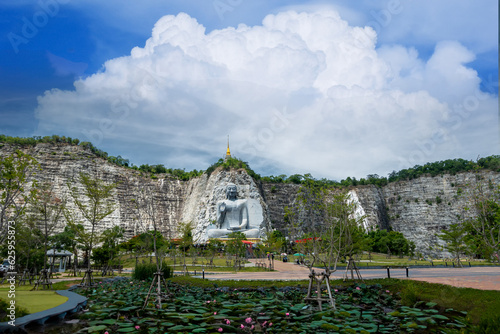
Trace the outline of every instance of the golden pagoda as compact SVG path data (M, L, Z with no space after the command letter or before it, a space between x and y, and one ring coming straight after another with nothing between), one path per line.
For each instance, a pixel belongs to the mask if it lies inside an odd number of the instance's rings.
M225 159L226 162L230 157L231 159L231 155L229 145L229 136L228 134L227 145L227 149Z

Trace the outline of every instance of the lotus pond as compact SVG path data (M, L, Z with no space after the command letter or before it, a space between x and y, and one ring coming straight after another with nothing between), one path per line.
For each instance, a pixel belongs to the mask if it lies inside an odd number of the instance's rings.
M451 309L439 310L434 302L419 302L412 307L400 305L398 295L384 289L379 285L354 284L350 286L336 287L334 291L337 309L333 310L325 303L321 312L315 304L305 304L303 300L307 290L299 287L273 288L202 288L168 281L168 298L160 309L152 300L144 310L142 308L150 283L146 281L122 280L100 284L89 290L75 290L89 298L89 309L80 316L87 320L87 326L78 333L255 333L419 333L438 332L449 333L458 332L466 326L465 320L466 313Z

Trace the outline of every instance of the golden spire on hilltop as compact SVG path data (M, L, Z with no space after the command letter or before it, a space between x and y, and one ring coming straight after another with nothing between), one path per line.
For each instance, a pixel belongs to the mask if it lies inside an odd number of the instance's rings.
M225 158L227 159L231 157L231 155L229 145L229 136L228 134L227 145L226 157Z

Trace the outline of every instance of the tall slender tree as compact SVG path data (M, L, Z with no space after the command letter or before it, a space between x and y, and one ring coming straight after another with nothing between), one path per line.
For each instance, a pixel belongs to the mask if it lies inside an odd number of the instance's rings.
M465 226L461 224L451 224L447 229L442 231L442 232L439 236L442 240L446 242L445 248L451 253L453 257L453 261L456 267L462 267L462 264L460 260L461 255L466 253L467 249L466 241L466 235Z
M121 226L115 225L115 226L102 232L100 239L102 243L101 252L103 261L103 265L102 276L107 275L110 271L112 274L112 269L113 261L119 250L119 240L122 238L125 231Z
M42 273L38 282L37 281L36 289L40 285L49 287L52 285L50 284L47 269L47 255L49 239L58 225L62 223L63 214L65 206L65 199L56 196L52 189L52 185L48 183L45 183L38 185L32 189L32 202L29 208L29 214L33 215L35 221L43 236L44 254L44 260Z
M313 259L308 264L310 275L309 289L305 300L317 301L320 308L323 301L328 301L334 309L335 302L331 292L329 281L331 274L337 270L338 261L344 257L349 258L349 264L353 264L352 256L361 249L363 234L362 221L365 217L356 215L357 204L351 198L347 190L340 191L327 186L318 184L310 176L306 175L297 197L294 207L286 209L286 219L292 226L293 235L297 238L297 244L300 251L309 255ZM327 298L321 295L321 286L324 282L326 285L328 294ZM315 272L317 267L323 267L324 271L320 273ZM310 222L312 214L315 223ZM316 296L312 295L316 289ZM317 285L315 290L312 286Z
M0 244L4 243L7 233L7 227L8 221L16 221L19 216L23 213L30 200L31 192L26 191L26 186L31 182L34 175L40 168L39 163L30 155L18 150L11 154L4 156L0 156Z
M469 231L468 241L472 244L479 245L478 249L484 257L488 257L494 261L500 261L500 186L492 181L483 180L480 174L476 174L476 183L469 189L468 199L469 205L463 209L469 213L464 222L466 230Z
M141 187L137 201L138 213L143 230L147 232L152 230L153 248L155 256L157 270L155 274L145 301L143 307L144 309L146 307L152 290L154 285L157 284L156 293L156 302L158 307L162 308L162 297L166 298L162 292L162 285L166 292L167 290L167 286L162 272L163 258L159 252L158 237L163 235L160 232L160 226L164 226L163 218L158 209L158 204L156 198L157 194L161 191L161 183L155 184L146 184ZM170 227L167 225L167 234L170 235Z
M94 284L93 280L90 260L96 234L96 229L103 220L115 211L115 205L112 200L113 192L118 184L114 183L107 183L97 178L85 173L80 173L78 180L72 183L68 183L68 187L73 201L82 217L83 222L90 224L90 232L88 244L88 259L87 270L81 284L85 286L90 286ZM72 223L75 223L75 218L67 215ZM75 185L79 183L82 187L80 188Z
M186 262L186 255L189 249L193 244L194 243L193 236L193 226L192 222L183 222L178 225L177 230L177 234L179 235L180 239L180 243L179 247L182 252L183 260L183 269L185 275L187 271Z

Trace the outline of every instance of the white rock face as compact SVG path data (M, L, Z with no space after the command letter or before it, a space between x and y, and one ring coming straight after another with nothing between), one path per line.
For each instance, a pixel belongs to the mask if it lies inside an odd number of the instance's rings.
M205 175L193 181L188 188L186 195L187 199L182 212L182 222L192 222L195 228L193 235L195 242L204 243L207 239L206 230L217 218L216 206L217 202L226 199L226 187L228 183L232 183L236 184L238 191L238 198L243 199L249 199L249 203L250 225L257 225L255 222L261 221L258 224L262 235L270 226L270 221L267 206L253 178L248 175L245 170L233 170L227 171L220 169L216 169L209 177Z
M354 203L356 207L356 210L354 215L356 219L361 218L359 217L364 217L362 221L363 227L365 231L369 231L373 229L376 229L377 226L372 226L366 216L366 213L363 207L360 202L357 194L355 190L350 190L349 193L351 203Z

